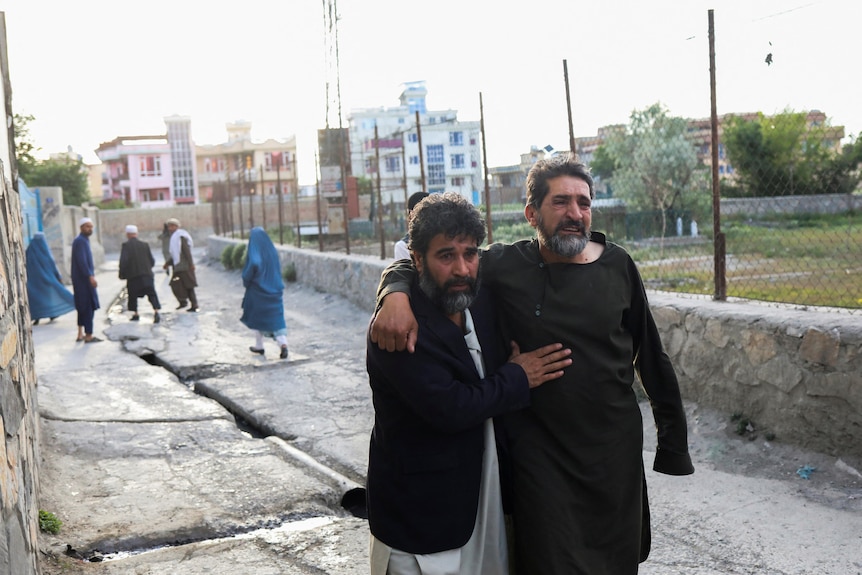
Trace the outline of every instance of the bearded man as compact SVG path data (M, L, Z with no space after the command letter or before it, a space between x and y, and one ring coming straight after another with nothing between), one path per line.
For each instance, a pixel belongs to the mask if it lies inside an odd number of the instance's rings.
M93 334L95 311L100 307L97 289L98 284L95 275L94 262L89 240L94 230L94 222L88 217L84 217L79 220L79 235L73 240L71 255L71 278L73 286L74 304L77 311L77 323L78 329L76 342L93 343L103 341Z
M636 369L652 408L659 439L653 470L674 476L694 473L688 450L686 419L675 372L662 345L638 270L625 250L591 229L593 181L586 167L568 153L537 162L528 173L525 215L538 237L509 244L492 244L481 255L483 282L495 290L502 332L526 351L556 341L573 350L571 367L558 379L531 391L531 406L505 417L514 472L514 515L516 561L519 575L634 575L650 551L649 511L643 460L642 417L633 385ZM406 262L394 263L384 273L377 299L380 309L371 330L371 339L386 350L414 349L423 336L405 303L406 284L414 272Z
M554 343L522 355L514 344L507 363L507 346L496 335L491 297L479 280L479 246L485 238L484 223L477 210L459 194L432 194L418 205L409 224L410 247L418 270L418 279L410 286L412 306L421 336L413 352L388 353L367 341L367 364L375 411L375 422L370 443L366 493L371 540L371 575L499 575L508 573L508 554L502 502L501 471L491 417L528 406L530 389L562 376L562 369L569 365L569 351Z

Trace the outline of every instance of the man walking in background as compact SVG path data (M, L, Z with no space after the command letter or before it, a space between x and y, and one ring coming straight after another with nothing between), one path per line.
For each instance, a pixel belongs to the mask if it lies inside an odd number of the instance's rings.
M199 309L195 291L196 284L195 266L192 254L193 240L186 230L181 229L179 220L175 218L169 218L166 223L171 234L169 246L170 259L164 263L163 268L167 270L170 266L174 269L170 285L173 292L179 303L177 309L182 309L191 304L187 311L196 313Z
M154 275L152 269L155 263L150 246L146 243L140 241L137 236L138 230L135 225L127 225L125 229L127 241L122 244L119 265L119 278L127 280L128 308L133 314L131 321L136 321L140 319L138 312L137 302L139 298L146 296L151 304L154 311L153 323L160 323L160 305L154 284Z
M101 342L101 339L93 335L93 323L95 311L100 307L97 289L97 281L94 274L94 264L89 239L94 230L94 223L89 217L84 217L79 220L79 235L73 240L71 258L71 276L73 287L74 302L77 313L77 319L78 331L76 341L86 343Z

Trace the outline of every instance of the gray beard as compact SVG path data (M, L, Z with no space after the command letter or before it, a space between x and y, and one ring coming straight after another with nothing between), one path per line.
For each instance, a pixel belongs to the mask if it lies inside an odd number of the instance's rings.
M419 286L423 293L446 315L450 315L464 311L472 304L476 297L479 289L480 283L479 279L473 280L471 277L466 280L470 287L469 291L449 292L450 287L457 284L460 280L449 280L441 288L430 275L426 273L420 273L419 278Z
M590 234L589 230L585 230L583 237L569 236L561 236L558 232L571 222L561 222L555 230L553 234L549 236L545 229L544 222L540 215L538 217L537 235L541 244L554 253L564 258L572 258L583 252L586 248L590 241Z

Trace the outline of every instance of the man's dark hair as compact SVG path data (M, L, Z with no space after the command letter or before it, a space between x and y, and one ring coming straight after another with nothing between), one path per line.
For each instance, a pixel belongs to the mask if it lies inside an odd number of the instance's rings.
M429 195L427 192L416 192L410 196L407 204L408 212L412 212L418 203Z
M527 204L538 210L549 190L549 180L562 176L571 176L584 180L589 186L591 200L595 198L594 184L588 168L582 163L578 161L575 155L570 153L564 153L536 162L528 173L526 182L527 194Z
M449 192L440 194L431 194L415 207L408 227L409 239L409 249L414 253L425 257L431 241L437 235L441 233L445 234L447 238L455 238L464 235L474 238L479 246L485 240L485 224L484 220L476 208L460 194Z

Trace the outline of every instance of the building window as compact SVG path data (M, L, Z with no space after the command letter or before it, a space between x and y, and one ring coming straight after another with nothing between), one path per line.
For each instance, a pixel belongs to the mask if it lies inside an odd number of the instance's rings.
M401 161L400 157L395 156L385 157L385 171L390 173L397 172L401 172Z
M224 158L206 158L204 161L204 168L205 172L210 173L223 173L225 170L225 162Z
M160 156L144 156L140 158L140 175L143 177L157 177L162 175L160 161L161 160Z
M445 175L445 164L429 164L428 169L428 185L445 185L446 178Z
M283 167L286 165L288 158L288 153L284 152L269 152L264 154L265 171L276 171L279 167Z
M465 158L464 154L451 154L451 169L461 169L465 167Z
M365 158L364 162L365 166L365 173L377 173L377 167L375 163L374 158Z
M464 141L463 132L449 132L449 144L452 146L464 146Z
M465 178L463 177L453 177L451 180L451 185L454 187L458 187L463 186L465 182Z
M418 134L413 133L409 133L411 134L408 134L408 142L413 143L419 142L418 141Z
M429 115L429 124L436 124L436 118L434 117L430 117Z
M418 165L419 163L419 158L417 155L413 155L409 157L409 164L412 165Z
M428 145L427 148L427 152L428 164L445 164L444 149L443 145Z

